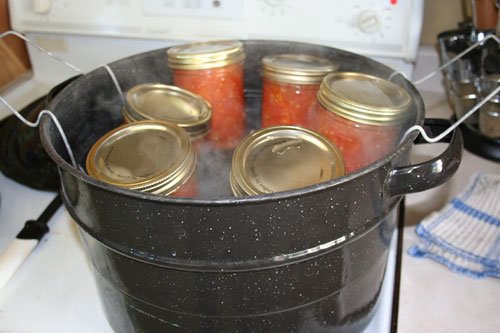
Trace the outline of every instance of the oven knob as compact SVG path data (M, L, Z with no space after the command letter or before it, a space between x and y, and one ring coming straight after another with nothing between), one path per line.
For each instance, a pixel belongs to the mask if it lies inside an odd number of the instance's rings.
M50 11L52 7L52 0L32 0L32 8L34 13L39 14L48 14Z
M369 34L374 33L380 30L382 23L380 18L377 12L370 10L366 10L361 13L358 17L358 26L360 30L364 32Z

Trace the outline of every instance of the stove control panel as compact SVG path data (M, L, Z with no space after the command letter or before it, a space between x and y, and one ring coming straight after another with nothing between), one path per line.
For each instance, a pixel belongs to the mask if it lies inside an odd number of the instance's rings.
M422 25L424 0L358 0L342 1L320 0L121 0L91 0L83 1L61 0L9 0L12 25L16 30L25 33L33 32L137 38L144 39L189 41L215 39L266 39L300 41L320 44L335 47L370 56L389 57L411 61L415 59Z

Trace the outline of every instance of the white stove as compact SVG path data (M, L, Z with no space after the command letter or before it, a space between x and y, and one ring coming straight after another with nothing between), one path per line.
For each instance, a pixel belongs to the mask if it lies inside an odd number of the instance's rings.
M13 27L40 45L86 72L99 66L130 55L187 41L215 39L275 39L311 42L341 48L372 57L402 72L409 78L419 78L437 67L437 57L430 48L417 52L423 12L423 1L383 1L363 0L344 2L321 0L302 1L294 0L233 0L229 1L187 0L95 0L83 2L63 0L10 1ZM48 224L51 230L0 293L0 331L75 332L111 332L99 300L89 264L81 247L76 225L64 208L60 208ZM36 190L20 185L0 174L0 253L11 242L27 220L36 219L56 194ZM33 69L32 78L7 92L4 97L19 110L35 99L47 93L50 87L77 73L30 47L29 51ZM407 197L407 221L416 222L458 191L467 180L454 178L447 186ZM391 326L394 276L395 272L395 235L393 239L388 267L378 310L366 332L390 332ZM439 78L420 87L430 116L448 117L444 95ZM477 158L466 151L461 168L464 177L477 167L500 172L498 164ZM442 145L422 145L416 148L415 158L437 156ZM427 55L426 68L414 68L416 58ZM401 303L399 317L408 320L407 308ZM8 114L7 109L0 105L0 118ZM441 200L433 199L437 194Z

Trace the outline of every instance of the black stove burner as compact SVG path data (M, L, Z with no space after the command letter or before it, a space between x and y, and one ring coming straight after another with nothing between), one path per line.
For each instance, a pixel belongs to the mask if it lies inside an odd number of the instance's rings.
M12 115L0 121L0 170L5 176L10 178L17 182L32 188L50 191L57 191L59 188L59 181L57 169L55 164L46 153L41 143L38 128L33 128L28 126L23 123L13 115ZM20 111L21 115L29 121L34 122L42 110L47 108L50 101L65 87L78 77L78 76L61 83L55 87L45 96L39 98Z
M13 115L11 115L0 122L0 169L4 175L24 185L37 189L54 191L58 189L59 185L56 166L45 152L40 141L38 128L33 128L24 124ZM46 106L46 98L43 96L30 104L20 112L25 118L31 121L36 120L39 113Z

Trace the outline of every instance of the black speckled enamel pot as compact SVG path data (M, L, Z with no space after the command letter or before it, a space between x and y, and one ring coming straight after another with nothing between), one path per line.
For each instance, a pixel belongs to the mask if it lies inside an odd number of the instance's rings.
M59 168L64 203L82 231L85 247L92 262L98 287L111 325L116 332L229 332L356 331L366 326L374 311L385 271L389 242L396 223L399 202L404 194L429 189L442 183L452 176L459 164L462 151L462 136L455 132L446 150L432 161L410 166L409 153L416 135L410 137L391 154L370 166L350 175L303 189L262 196L204 200L156 196L114 187L93 179L70 165L61 139L50 121L44 120L41 130L42 143ZM105 69L99 68L76 80L54 99L50 107L62 124L78 162L83 165L87 152L97 139L122 122L121 105L114 86ZM328 57L341 65L340 70L361 72L387 78L393 73L389 68L367 58L329 47L289 42L243 41L247 54L245 78L249 120L259 118L261 81L259 71L261 58L272 53L304 53ZM143 82L172 82L166 63L166 50L162 49L120 60L110 65L124 90ZM391 80L405 88L413 97L411 125L424 123L424 105L416 89L399 74Z

